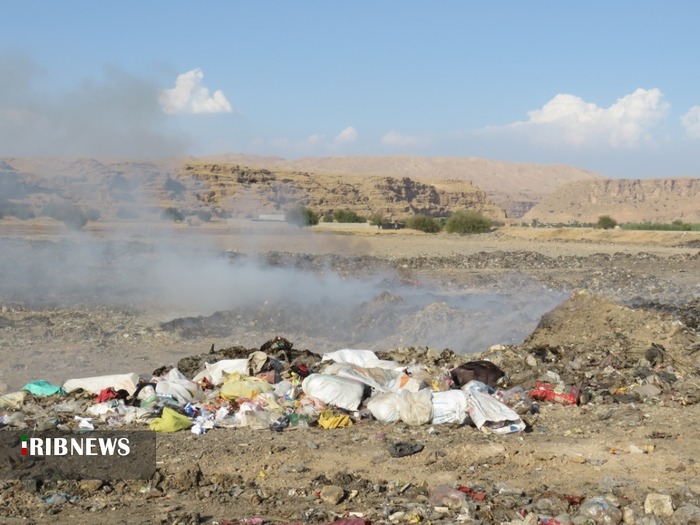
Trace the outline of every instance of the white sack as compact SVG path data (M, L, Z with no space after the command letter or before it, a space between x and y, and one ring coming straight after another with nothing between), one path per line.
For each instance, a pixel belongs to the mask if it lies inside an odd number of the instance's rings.
M468 405L467 401L469 394L461 390L448 390L450 391L433 392L432 401L433 411L432 420L432 424L456 423L460 424L464 422L468 414Z
M96 395L106 388L112 388L116 391L123 389L131 395L135 392L139 380L139 376L133 372L128 374L118 374L85 378L71 379L65 382L62 389L67 393L80 389Z
M372 397L367 403L367 408L372 414L374 418L383 423L392 423L399 420L399 400L400 396L398 393L388 392L386 393L380 393Z
M320 400L328 405L334 405L344 409L353 411L357 410L362 400L365 386L361 383L353 380L331 375L319 374L311 374L302 381L302 389L306 395Z
M235 372L246 376L248 372L248 359L229 359L220 361L213 363L205 363L205 369L200 372L192 379L196 384L206 378L212 385L217 386L221 385L225 380L227 376Z
M398 407L400 420L409 425L421 425L430 422L432 417L432 391L428 389L423 389L415 393L403 391L399 394L399 400Z
M381 368L394 369L400 367L397 363L393 361L380 360L373 351L360 349L343 349L321 355L323 361L332 360L337 363L341 363L363 367L372 368Z

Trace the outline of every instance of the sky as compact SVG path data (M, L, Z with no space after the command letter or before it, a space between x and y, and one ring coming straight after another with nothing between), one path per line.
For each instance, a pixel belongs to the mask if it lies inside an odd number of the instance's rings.
M695 0L667 2L640 0L535 1L397 0L338 2L303 1L293 2L213 0L196 4L184 1L68 2L26 0L3 3L0 37L0 156L152 157L241 153L290 158L309 156L395 155L477 157L506 161L572 165L615 178L700 176L700 38L697 31L700 3Z

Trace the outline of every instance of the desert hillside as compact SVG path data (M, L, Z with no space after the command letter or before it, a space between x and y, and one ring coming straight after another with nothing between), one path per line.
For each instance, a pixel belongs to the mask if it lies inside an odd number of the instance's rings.
M600 215L610 215L619 222L671 222L675 220L681 220L685 222L700 222L700 179L677 178L673 179L629 179L576 181L564 186L547 196L524 216L524 220L530 221L536 219L545 223L595 223Z
M277 157L259 157L252 155L221 155L205 159L211 162L235 163L255 167L312 172L361 175L369 174L411 178L418 181L430 183L436 180L446 180L469 181L485 191L491 200L506 211L509 217L521 217L545 196L568 183L579 180L602 180L602 176L582 169L564 165L514 163L475 158L399 156L350 157L308 157L295 160L287 160Z
M132 162L120 160L70 159L24 159L6 158L0 165L0 204L5 215L24 217L48 215L69 205L93 210L92 215L105 218L135 219L161 213L168 208L177 209L182 217L254 217L261 214L280 214L297 205L307 205L322 215L340 209L349 209L365 216L377 213L396 220L418 213L434 216L445 216L457 210L477 210L494 219L503 220L506 212L491 202L485 192L467 180L419 182L406 177L378 176L369 175L348 180L348 176L336 173L315 173L278 169L250 168L236 164L208 163L193 161Z

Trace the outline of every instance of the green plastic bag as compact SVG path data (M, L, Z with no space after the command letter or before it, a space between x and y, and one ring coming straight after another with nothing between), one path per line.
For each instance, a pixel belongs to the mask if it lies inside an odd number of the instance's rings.
M44 380L37 380L29 383L25 385L22 389L27 391L37 396L41 396L45 397L63 393L61 386L54 385Z
M174 410L167 407L163 409L162 417L152 420L149 426L151 430L158 432L175 432L181 430L188 429L194 424L185 416L180 414Z

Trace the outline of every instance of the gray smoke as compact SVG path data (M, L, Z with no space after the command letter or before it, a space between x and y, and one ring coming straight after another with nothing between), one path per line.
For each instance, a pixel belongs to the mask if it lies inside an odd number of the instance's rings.
M107 305L145 309L166 321L165 329L181 331L185 338L229 338L237 335L246 346L255 346L277 334L309 343L322 341L339 346L365 347L380 350L400 346L427 346L452 349L460 353L479 351L495 343L518 343L531 332L542 314L563 300L563 293L550 290L514 275L487 289L467 289L460 287L446 287L428 280L407 284L391 271L377 272L369 266L349 277L327 266L298 264L305 259L290 255L272 264L263 257L254 255L232 257L217 252L204 241L197 242L190 238L178 246L153 239L138 242L96 241L84 233L75 233L72 239L55 242L33 242L7 239L0 241L0 269L5 277L0 283L0 303L20 303L33 306Z
M154 83L115 67L105 66L102 78L85 80L76 87L57 94L42 90L42 79L46 75L28 55L20 53L0 53L0 155L13 156L110 156L155 157L181 154L189 144L189 139L181 132L168 128L168 121L156 101L159 89Z

